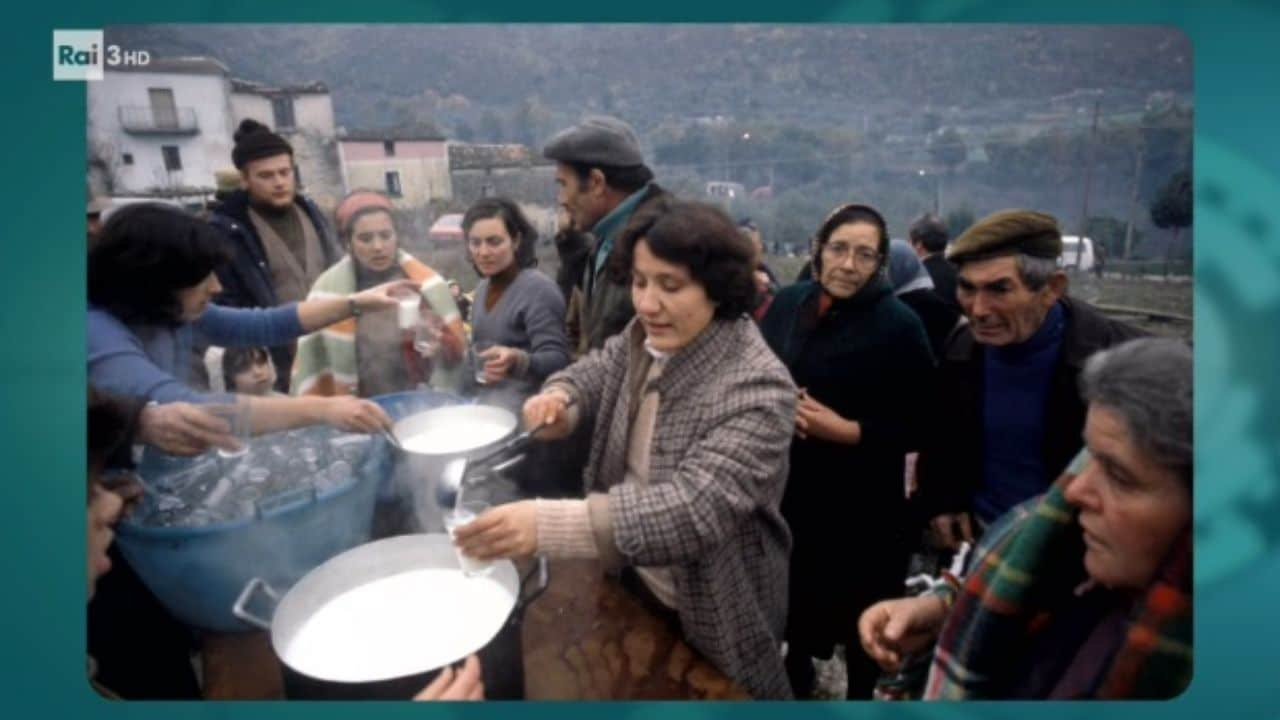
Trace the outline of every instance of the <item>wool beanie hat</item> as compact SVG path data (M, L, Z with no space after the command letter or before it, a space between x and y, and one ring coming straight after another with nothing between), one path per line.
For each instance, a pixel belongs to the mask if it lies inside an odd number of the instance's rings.
M357 213L370 208L376 208L390 212L394 207L386 195L376 191L368 190L356 190L345 197L339 204L334 213L339 235L345 237L350 231L350 226L353 218Z
M232 160L237 169L243 169L248 162L259 159L284 154L293 155L293 148L284 138L273 132L266 126L255 120L246 118L242 121L234 134L235 145L232 152Z

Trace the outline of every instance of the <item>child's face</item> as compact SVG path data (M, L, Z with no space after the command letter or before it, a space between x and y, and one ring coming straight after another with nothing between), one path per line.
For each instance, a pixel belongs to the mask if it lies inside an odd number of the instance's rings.
M269 356L265 361L255 363L248 368L234 375L234 391L243 394L263 396L270 394L277 379L277 374L272 361Z

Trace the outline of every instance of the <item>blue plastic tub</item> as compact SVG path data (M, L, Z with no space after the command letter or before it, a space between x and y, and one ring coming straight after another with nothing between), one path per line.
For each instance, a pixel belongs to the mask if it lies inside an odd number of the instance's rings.
M174 616L193 627L220 632L236 632L256 629L235 618L230 610L240 592L253 577L261 577L277 588L289 588L310 570L339 553L370 541L375 497L381 478L379 438L369 443L363 459L353 464L351 480L319 490L308 486L286 492L259 503L257 516L197 527L158 527L137 525L127 518L118 525L116 542L127 560L152 592ZM149 481L181 465L176 459L146 459L138 472ZM306 429L318 439L327 439L337 434L326 426ZM254 439L254 444L272 441L273 434Z

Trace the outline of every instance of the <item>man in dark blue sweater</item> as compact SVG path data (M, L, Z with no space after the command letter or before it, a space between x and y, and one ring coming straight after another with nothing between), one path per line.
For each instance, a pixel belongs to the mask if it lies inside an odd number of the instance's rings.
M1013 506L1044 491L1081 447L1085 410L1076 381L1088 355L1142 333L1135 328L1106 318L1091 305L1066 296L1068 277L1055 263L1063 248L1056 218L1039 212L1012 209L987 216L964 232L947 251L946 259L958 267L957 297L968 321L951 334L938 371L938 411L918 463L919 503L943 544L954 548Z

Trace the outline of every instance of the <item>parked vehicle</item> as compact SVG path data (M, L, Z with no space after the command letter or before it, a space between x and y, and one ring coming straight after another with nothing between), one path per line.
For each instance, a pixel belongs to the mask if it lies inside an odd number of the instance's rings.
M453 213L440 216L433 224L428 232L428 244L435 249L441 249L465 246L462 228L462 214Z
M1063 235L1063 253L1058 259L1059 267L1076 268L1082 271L1091 271L1096 261L1093 243L1091 239L1087 237L1083 238L1083 249L1081 245L1081 238L1075 236Z

